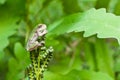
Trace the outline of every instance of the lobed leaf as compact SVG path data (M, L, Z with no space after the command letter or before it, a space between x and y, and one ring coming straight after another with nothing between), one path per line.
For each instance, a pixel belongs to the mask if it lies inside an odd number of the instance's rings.
M120 21L119 23L120 19L120 16L115 16L114 14L110 13L106 13L106 10L103 8L97 10L93 8L83 13L77 13L64 18L60 20L49 26L48 31L49 29L49 34L47 36L53 35L54 34L58 35L68 33L75 31L76 32L80 32L84 31L84 37L87 37L92 35L97 34L97 37L102 38L114 38L118 40L118 41L120 45Z

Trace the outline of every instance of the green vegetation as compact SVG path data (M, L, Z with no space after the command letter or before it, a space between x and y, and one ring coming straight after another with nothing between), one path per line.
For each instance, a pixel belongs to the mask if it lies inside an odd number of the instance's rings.
M48 69L44 72L44 76L43 80L120 80L120 46L119 48L120 42L120 0L0 0L0 80L28 80L28 76L27 74L26 67L31 63L30 58L29 52L25 48L28 37L35 26L40 23L43 23L47 25L48 33L46 36L46 47L53 46L54 51L53 54L53 58L49 64Z

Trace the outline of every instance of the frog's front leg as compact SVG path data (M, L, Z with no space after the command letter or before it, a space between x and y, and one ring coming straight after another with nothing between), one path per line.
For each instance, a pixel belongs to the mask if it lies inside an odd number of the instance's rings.
M40 46L42 46L42 43L37 42L39 41L34 41L36 42L31 43L27 46L29 46L27 49L27 51L32 51L36 49Z
M35 41L28 44L27 51L31 51L35 50L39 47L41 47L45 45L45 41L44 40L42 41L38 42L40 41Z

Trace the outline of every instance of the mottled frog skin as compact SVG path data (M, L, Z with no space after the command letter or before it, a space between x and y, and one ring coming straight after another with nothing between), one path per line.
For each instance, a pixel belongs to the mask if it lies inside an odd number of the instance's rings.
M39 40L40 38L44 38L45 34L47 34L46 25L44 24L38 24L34 30L32 32L28 40L26 47L27 51L31 51L37 49L38 47L43 45L44 44L45 44L44 40Z

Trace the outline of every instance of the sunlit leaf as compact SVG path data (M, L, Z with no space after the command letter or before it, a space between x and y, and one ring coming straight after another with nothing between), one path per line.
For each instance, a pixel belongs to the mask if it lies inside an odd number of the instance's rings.
M7 0L0 0L0 4L4 4L6 1Z
M98 37L101 38L116 38L120 44L120 32L119 28L120 30L120 25L119 20L120 22L120 16L115 16L114 14L110 13L106 13L105 9L97 9L99 10L93 9L91 9L87 11L81 14L82 13L77 13L75 14L62 19L49 26L49 32L48 36L53 35L51 34L61 35L59 34L69 33L73 31L78 32L84 31L84 37L87 37L92 35L97 34Z

